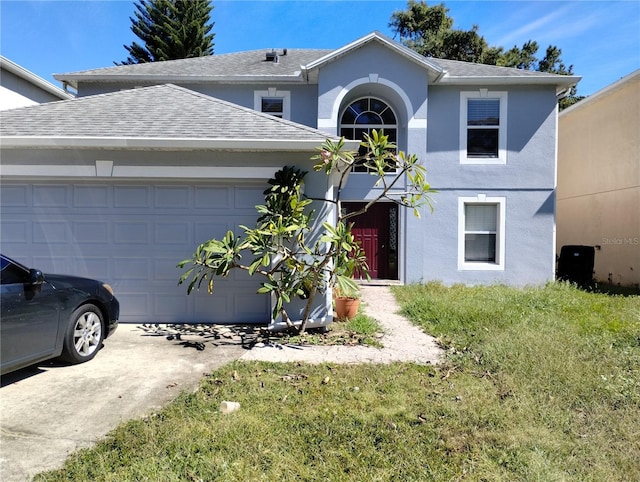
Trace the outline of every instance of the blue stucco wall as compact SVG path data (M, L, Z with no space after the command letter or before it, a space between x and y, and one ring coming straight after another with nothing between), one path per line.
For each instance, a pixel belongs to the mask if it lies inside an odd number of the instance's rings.
M427 164L432 182L437 188L453 187L476 188L553 188L555 181L555 164L556 100L553 87L518 87L492 86L489 91L507 91L507 165L461 165L459 161L460 91L477 91L481 86L430 87L429 96L427 151Z
M502 283L519 286L544 283L553 277L554 263L553 233L554 229L554 191L550 189L474 190L444 189L434 195L435 206L434 213L424 210L420 219L415 218L408 210L404 210L405 234L405 282L415 282L438 280L448 284L458 283L475 284ZM505 246L505 269L500 271L458 270L458 198L475 196L481 192L489 197L506 197Z
M405 210L400 211L400 280L406 282L441 280L447 283L486 283L499 282L517 285L538 284L554 278L555 186L557 103L554 85L450 85L443 83L429 85L427 68L378 42L371 42L321 66L318 72L318 83L259 85L240 84L184 85L189 88L253 109L253 92L271 87L291 92L291 120L320 129L334 136L337 132L341 108L359 97L374 96L386 101L395 111L398 121L398 144L400 149L417 155L426 166L430 183L439 193L433 195L436 211L431 215L426 207L418 220ZM458 269L458 206L460 197L472 197L479 194L506 198L505 247L504 270L474 271ZM507 92L507 160L505 165L464 165L460 163L460 92L481 90ZM342 200L357 201L373 198L377 193L372 177L365 174L352 174ZM82 89L82 95L107 91L107 85L89 84ZM401 181L397 189L405 189Z
M376 96L389 103L395 110L403 136L399 136L399 147L404 150L408 149L410 140L406 130L419 119L424 120L427 115L427 103L428 81L426 70L417 64L380 45L370 43L322 67L319 73L318 88L318 120L330 119L335 115L336 103L347 104L358 97L369 96ZM330 133L337 133L336 123ZM350 86L349 92L341 98ZM423 129L422 135L426 134Z
M401 150L416 153L422 158L426 158L427 134L426 130L428 79L426 70L415 63L380 45L370 44L351 52L346 56L324 66L319 73L318 92L318 125L331 134L336 134L341 109L357 98L371 96L377 97L388 103L396 114L398 125L398 146ZM347 187L343 193L343 200L355 201L374 198L380 190L373 186L373 178L367 174L355 173L350 176ZM404 181L397 184L397 190L404 190Z
M500 86L476 85L454 86L427 85L427 73L424 68L381 45L371 43L324 67L320 70L318 91L319 101L318 110L319 124L325 123L329 133L332 119L337 127L336 107L361 96L376 96L388 102L397 113L399 124L399 148L417 154L427 168L429 181L439 192L433 195L435 210L433 214L425 207L419 220L408 210L400 210L400 279L406 283L440 279L446 283L505 283L515 285L540 284L554 277L556 122L556 99L554 86ZM482 89L507 92L507 165L460 165L460 92L477 90ZM506 198L505 243L505 262L503 270L459 270L458 265L458 206L460 197L474 197L479 194ZM373 198L377 192L370 175L352 174L342 199L353 201ZM352 86L354 90L344 93L347 86ZM372 72L371 82L365 82Z

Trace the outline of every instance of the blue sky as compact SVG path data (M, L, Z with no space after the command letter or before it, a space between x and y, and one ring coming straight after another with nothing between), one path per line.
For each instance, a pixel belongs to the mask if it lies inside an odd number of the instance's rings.
M566 65L573 65L574 74L584 77L577 88L580 95L590 95L640 68L640 0L590 1L555 1L549 0L527 1L471 1L455 0L445 2L456 28L469 29L475 23L490 45L500 45L506 48L522 44L529 39L538 41L540 57L548 45L557 45L562 51L562 58ZM134 0L90 0L62 1L0 0L0 54L58 86L51 74L110 66L126 58L127 53L123 46L137 39L130 30L134 7ZM386 0L284 1L214 0L213 16L216 54L254 49L289 48L338 48L374 30L393 36L388 24L393 11L406 9L407 2ZM442 3L429 1L429 6Z

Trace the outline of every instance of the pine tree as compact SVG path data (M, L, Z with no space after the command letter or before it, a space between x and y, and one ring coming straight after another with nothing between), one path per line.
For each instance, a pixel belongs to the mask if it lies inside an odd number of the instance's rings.
M214 23L210 21L210 15L213 7L209 0L139 0L134 3L136 9L134 18L129 17L132 23L131 31L143 42L143 46L135 41L129 46L124 45L130 56L124 61L115 65L126 65L167 60L213 55L213 41L215 34L211 33Z

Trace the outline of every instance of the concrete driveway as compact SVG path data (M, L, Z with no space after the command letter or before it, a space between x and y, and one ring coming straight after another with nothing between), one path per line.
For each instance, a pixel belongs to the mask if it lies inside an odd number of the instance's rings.
M4 482L29 480L38 472L61 467L68 455L75 451L92 445L121 422L148 414L159 408L185 390L194 390L203 375L241 356L246 351L241 347L240 338L221 327L219 331L210 329L205 333L189 332L171 340L155 327L121 324L114 335L104 342L104 347L92 361L82 365L66 366L53 363L44 363L3 376L0 391L0 479Z

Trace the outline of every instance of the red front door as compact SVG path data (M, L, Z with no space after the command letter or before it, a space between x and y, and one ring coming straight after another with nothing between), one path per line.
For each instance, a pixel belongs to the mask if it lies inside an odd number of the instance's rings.
M348 220L348 222L354 222L353 233L356 240L360 242L368 261L370 276L375 279L398 279L397 224L397 205L390 203L377 203L370 207L366 212ZM360 203L345 202L342 207L348 212L353 212L362 208L366 203Z

